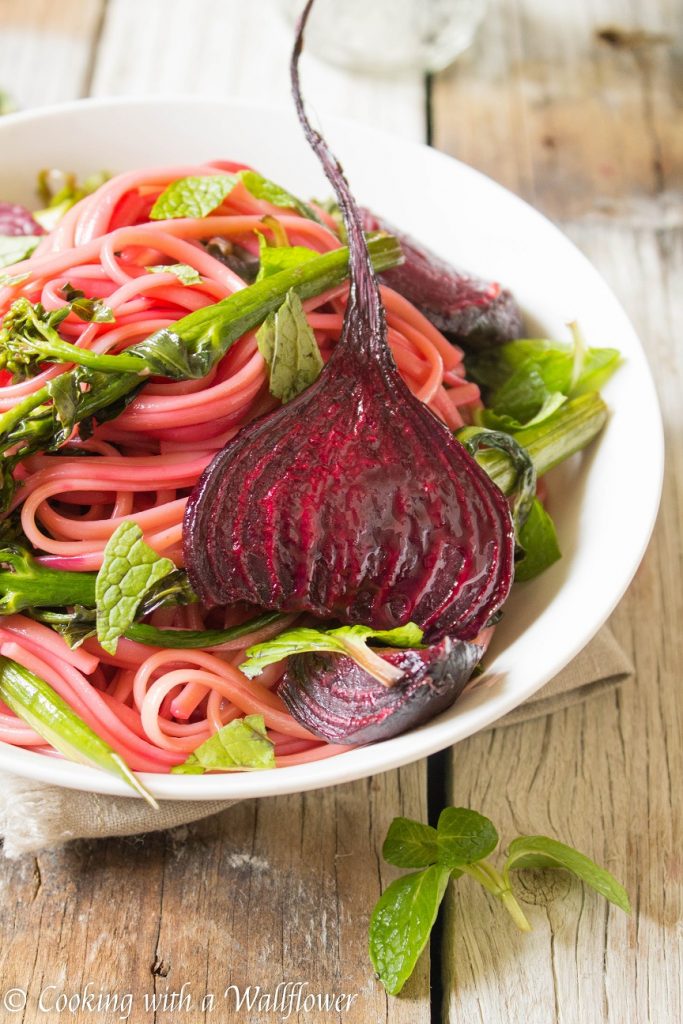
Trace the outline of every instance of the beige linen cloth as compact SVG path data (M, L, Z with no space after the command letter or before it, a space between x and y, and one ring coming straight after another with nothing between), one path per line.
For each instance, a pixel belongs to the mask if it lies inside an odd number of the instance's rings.
M85 793L39 783L0 772L0 836L4 837L4 855L13 859L23 854L55 846L74 839L132 835L171 828L212 815L230 806L234 801L164 801L156 812L140 799ZM632 665L607 628L603 628L577 658L531 699L494 724L496 728L518 723L549 714L602 693L624 682L633 674Z

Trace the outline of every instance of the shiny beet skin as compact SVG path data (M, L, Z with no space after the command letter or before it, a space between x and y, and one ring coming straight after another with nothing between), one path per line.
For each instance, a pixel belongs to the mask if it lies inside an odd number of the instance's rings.
M243 600L264 608L306 612L386 630L414 620L432 640L448 634L465 639L474 637L506 598L512 581L514 534L506 499L450 432L402 383L388 350L364 357L351 345L341 342L319 379L294 401L243 429L211 462L190 498L184 525L185 561L192 585L206 606L225 605Z
M332 654L307 654L292 657L277 690L293 717L316 735L329 742L349 744L361 744L388 739L425 722L452 705L464 688L484 651L483 646L446 639L424 650L385 651L382 655L385 660L403 669L405 674L394 686L387 686L376 680L349 658Z
M456 269L409 236L399 231L367 209L362 209L361 213L366 231L385 230L399 239L405 260L401 265L381 274L383 282L416 305L437 328L466 348L480 348L503 343L520 337L523 327L520 309L511 293L496 282L488 282Z

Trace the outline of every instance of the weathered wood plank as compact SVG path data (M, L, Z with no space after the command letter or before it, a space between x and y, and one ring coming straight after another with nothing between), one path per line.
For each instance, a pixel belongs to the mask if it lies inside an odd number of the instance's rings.
M667 428L668 470L661 513L653 544L630 590L613 617L612 627L637 664L638 685L547 719L473 738L453 751L453 800L478 807L500 824L503 841L519 832L548 832L585 850L625 880L635 907L631 920L564 877L523 880L522 896L535 931L521 936L484 894L463 883L448 898L444 959L445 1018L452 1024L474 1021L539 1024L597 1021L646 1023L681 1019L681 974L680 805L675 798L683 767L680 744L683 719L678 691L683 663L680 529L683 481L683 435L680 405L683 365L676 332L683 310L679 281L683 271L681 81L675 62L676 6L664 2L644 8L639 21L617 0L598 5L578 4L552 9L536 0L515 4L501 0L493 5L477 47L461 65L435 83L436 144L473 163L559 220L615 287L645 341L658 382Z
M78 992L90 981L94 992L131 993L135 1007L134 1021L151 1020L144 999L180 991L184 982L192 1004L191 1019L241 1023L246 1019L271 1019L271 1015L248 1017L236 1010L234 989L225 1001L223 994L231 984L242 992L260 985L264 993L273 993L280 982L305 983L304 994L331 993L354 996L350 1008L339 1014L293 1014L291 1021L342 1020L348 1024L418 1024L429 1019L427 961L423 962L401 1001L392 1001L389 1011L382 988L373 980L366 953L367 918L379 891L395 874L381 864L380 845L393 814L426 815L424 767L420 766L351 785L304 796L245 803L205 822L141 840L84 842L57 852L1 864L0 889L3 911L0 975L5 987L22 987L30 992L25 1024L37 1024L47 1018L37 1005L40 991L55 983L59 991ZM158 1006L157 1024L174 1024L179 1018L168 1002ZM216 999L214 1014L201 1012L201 999L211 993ZM120 1019L115 1006L95 1019L110 1024ZM75 1021L94 1019L83 1012Z

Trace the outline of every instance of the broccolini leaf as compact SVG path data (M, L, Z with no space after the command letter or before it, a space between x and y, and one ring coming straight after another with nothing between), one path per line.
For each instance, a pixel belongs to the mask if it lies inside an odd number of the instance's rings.
M267 735L263 715L248 715L243 718L233 720L204 742L189 755L185 762L172 768L171 772L175 774L202 774L207 771L246 770L261 770L275 768L274 745Z

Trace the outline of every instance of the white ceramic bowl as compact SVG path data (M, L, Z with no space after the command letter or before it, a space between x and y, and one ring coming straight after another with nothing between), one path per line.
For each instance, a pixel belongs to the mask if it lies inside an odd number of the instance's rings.
M480 685L431 723L397 738L313 764L263 772L201 776L143 775L144 782L159 799L200 799L254 797L301 791L350 781L414 761L473 734L527 699L570 661L594 635L624 593L645 551L658 508L663 466L662 426L655 391L642 347L620 304L591 264L552 224L515 196L472 169L436 151L344 121L331 120L324 125L328 139L344 165L357 198L455 263L511 286L535 328L552 337L566 338L566 321L578 320L590 344L617 346L625 362L603 392L612 412L607 428L587 454L553 472L550 501L565 557L536 581L515 587L487 658L487 672ZM331 194L291 111L238 103L189 98L88 100L0 119L0 197L33 205L36 170L54 165L84 174L100 169L119 171L139 166L227 157L245 161L302 196ZM122 783L100 771L0 744L0 768L39 780L88 791L130 795Z

